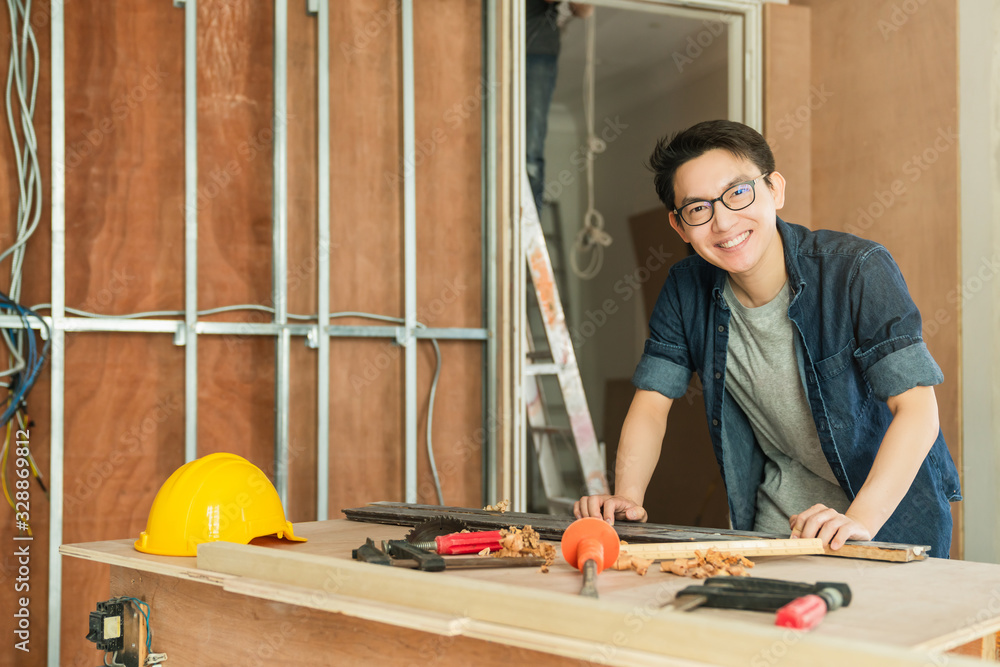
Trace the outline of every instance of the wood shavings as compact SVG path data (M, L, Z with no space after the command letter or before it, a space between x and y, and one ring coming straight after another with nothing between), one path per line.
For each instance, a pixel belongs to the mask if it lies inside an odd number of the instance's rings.
M754 567L754 563L740 554L727 552L720 552L714 549L710 549L703 554L699 551L695 551L696 557L689 559L666 560L661 563L661 570L680 576L685 576L699 579L717 576L749 576L748 569Z
M523 528L511 527L501 530L500 550L494 553L494 557L506 558L515 557L541 557L545 559L545 563L542 567L541 572L548 572L547 566L554 562L556 555L556 549L554 545L542 542L538 534L529 524Z
M634 570L641 576L645 575L653 560L649 559L645 559L620 550L618 557L614 563L610 565L610 569L619 570ZM627 542L621 540L621 545L627 545Z
M479 556L489 556L491 552L491 548L490 547L486 547L476 554Z
M505 499L494 505L488 505L482 509L488 511L496 511L502 513L506 513L509 509L510 503L509 499Z

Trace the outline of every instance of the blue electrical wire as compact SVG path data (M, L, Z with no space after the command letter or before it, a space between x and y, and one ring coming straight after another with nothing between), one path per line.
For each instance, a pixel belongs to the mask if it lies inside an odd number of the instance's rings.
M17 303L0 291L0 310L11 310L18 314L23 325L23 329L7 329L8 334L15 338L19 336L25 336L27 340L27 351L24 370L19 372L12 377L7 407L0 417L0 427L7 424L24 402L26 397L35 383L47 357L51 342L51 333L48 325L43 318L34 311ZM43 336L45 342L39 354L34 332L29 321L31 317L35 318L41 325L45 332Z

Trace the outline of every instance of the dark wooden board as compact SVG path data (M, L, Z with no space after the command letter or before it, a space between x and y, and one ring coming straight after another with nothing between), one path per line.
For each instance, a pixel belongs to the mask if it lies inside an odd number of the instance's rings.
M385 502L378 502L359 508L342 509L349 520L396 525L415 525L431 517L447 516L463 520L471 530L494 530L505 527L531 525L545 540L560 540L564 531L575 519L569 516L511 512L504 513L468 508ZM787 538L787 535L662 524L617 522L614 528L622 540L636 543L669 542L728 541L742 539ZM837 555L904 562L922 559L930 548L925 546L875 542L852 541L843 547L849 551Z

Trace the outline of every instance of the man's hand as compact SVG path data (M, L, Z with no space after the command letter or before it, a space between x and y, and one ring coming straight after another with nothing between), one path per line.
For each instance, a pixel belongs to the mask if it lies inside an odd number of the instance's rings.
M843 546L847 540L871 540L872 536L870 530L860 522L846 514L842 514L833 509L821 504L817 504L799 514L791 516L789 520L792 538L806 538L819 537L823 542L836 550Z
M612 525L616 518L624 520L644 522L648 519L646 512L639 503L623 496L613 495L599 495L595 496L584 496L574 503L574 514L576 518L591 517L602 518Z

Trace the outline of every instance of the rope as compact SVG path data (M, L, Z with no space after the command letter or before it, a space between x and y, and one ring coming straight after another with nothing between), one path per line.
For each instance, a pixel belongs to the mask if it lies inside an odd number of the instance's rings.
M583 227L576 237L570 264L575 275L584 280L592 279L598 274L603 265L604 248L610 245L614 239L604 230L605 222L603 216L595 207L594 178L594 156L604 152L607 144L594 132L596 24L596 17L592 15L586 19L586 55L583 87L585 122L587 127L586 162L588 207L583 219ZM580 268L580 258L589 252L589 260L584 268Z

